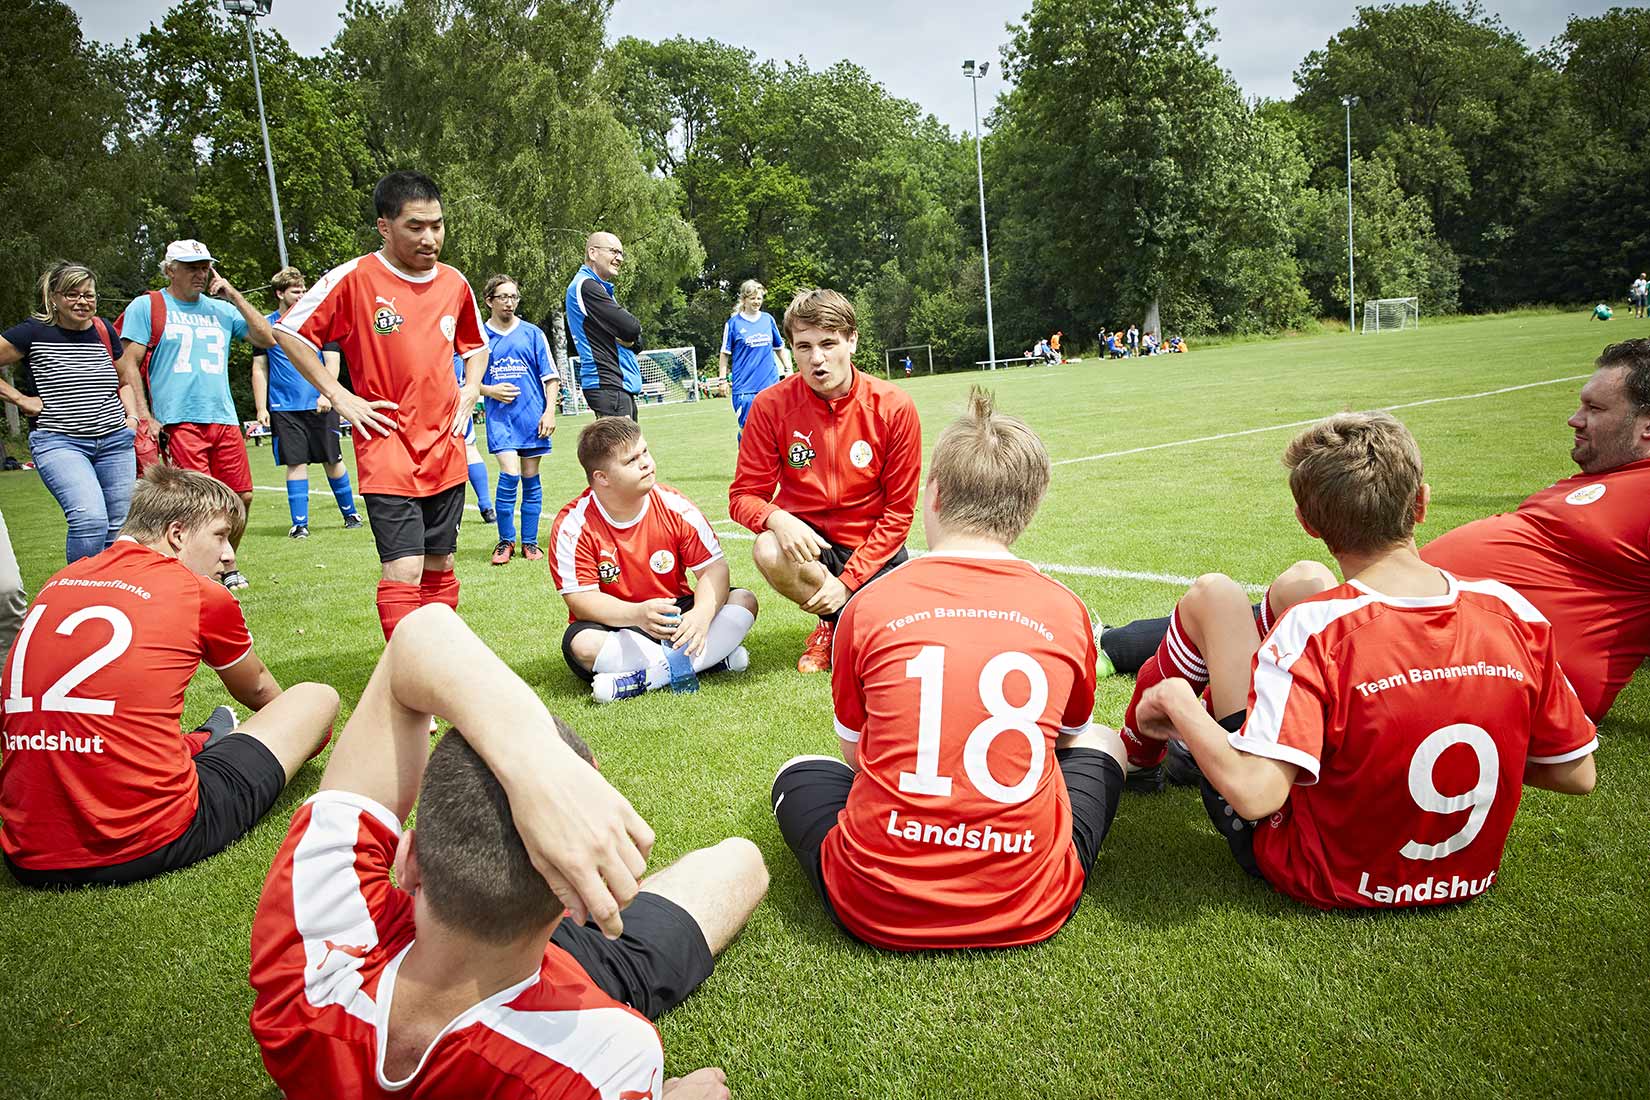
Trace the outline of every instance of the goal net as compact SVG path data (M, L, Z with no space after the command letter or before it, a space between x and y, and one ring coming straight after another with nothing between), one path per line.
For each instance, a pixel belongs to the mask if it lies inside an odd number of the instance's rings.
M905 361L909 358L911 375L921 371L931 375L933 373L932 348L931 344L923 344L887 349L885 353L885 371L888 378L893 379L897 373L903 377L907 372Z
M687 347L651 349L636 354L643 385L637 398L639 403L672 403L696 400L699 392L697 348ZM564 387L562 404L564 412L575 413L589 408L580 390L574 385ZM570 356L568 377L577 380L580 362L577 356Z
M1373 333L1419 328L1419 306L1417 297L1366 300L1363 313L1363 333Z

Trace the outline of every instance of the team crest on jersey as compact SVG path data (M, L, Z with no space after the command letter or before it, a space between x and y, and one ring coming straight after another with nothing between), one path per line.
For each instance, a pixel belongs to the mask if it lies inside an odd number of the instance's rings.
M1589 505L1599 500L1606 494L1607 486L1601 483L1594 483L1577 489L1568 494L1565 499L1566 503L1577 506Z
M445 315L441 317L439 324L440 330L446 339L452 340L456 332L456 318L451 315Z
M797 469L802 469L808 467L816 456L816 452L811 442L811 433L806 434L793 429L793 437L801 442L792 442L788 448L787 459L790 466Z
M674 554L667 550L660 550L653 553L649 559L650 568L657 574L668 574L674 568L675 562Z
M378 306L373 315L373 327L375 332L380 335L389 335L395 333L404 322L404 317L396 310L394 301L378 296L376 299Z
M855 468L863 469L871 463L873 456L872 446L866 440L857 440L850 448L849 453L850 461Z
M598 555L598 565L597 570L599 582L603 584L613 584L619 579L621 571L616 556L616 551L609 549L601 549Z

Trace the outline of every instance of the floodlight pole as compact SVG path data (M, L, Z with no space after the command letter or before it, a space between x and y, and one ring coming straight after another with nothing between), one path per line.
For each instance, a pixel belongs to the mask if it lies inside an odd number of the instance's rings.
M1346 127L1347 199L1348 270L1349 304L1349 328L1354 335L1357 331L1355 316L1355 283L1353 237L1352 166L1350 136L1350 109L1360 101L1357 96L1343 96L1342 100L1346 115Z
M283 223L261 90L261 82L253 28L254 13L267 14L268 7L231 0L226 0L225 7L230 13L243 15L251 61L266 167L274 217L280 266L284 268L289 265Z
M973 60L964 61L963 74L971 81L974 111L977 171L982 239L982 252L984 272L984 283L990 369L994 371L996 362L991 292L991 280L983 176L982 134L980 130L978 106L978 81L985 76L990 62L981 63L977 68Z

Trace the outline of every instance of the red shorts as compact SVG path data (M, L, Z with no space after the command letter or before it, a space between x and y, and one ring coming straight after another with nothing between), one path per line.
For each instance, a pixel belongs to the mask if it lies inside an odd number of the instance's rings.
M181 423L166 426L168 456L173 464L181 468L206 473L223 482L236 493L245 494L252 492L251 470L243 438L238 427L233 425Z

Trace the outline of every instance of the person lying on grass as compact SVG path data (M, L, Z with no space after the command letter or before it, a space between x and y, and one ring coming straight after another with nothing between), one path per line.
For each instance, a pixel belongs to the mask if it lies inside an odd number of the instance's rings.
M0 846L13 877L29 887L129 883L197 863L235 842L267 813L298 769L324 745L339 707L336 692L324 685L304 682L284 691L257 655L239 603L218 578L236 564L235 544L246 517L239 495L215 477L159 464L137 482L122 533L107 550L69 565L45 583L28 611L4 669L4 753L0 766ZM179 725L190 680L202 663L215 671L233 698L257 713L236 729L234 711L220 706L206 727L185 736Z
M1162 760L1169 737L1185 741L1209 816L1241 867L1297 901L1327 909L1433 905L1471 899L1493 885L1524 785L1584 795L1595 783L1596 730L1558 664L1553 628L1528 600L1503 583L1459 577L1422 561L1412 536L1430 501L1418 448L1406 428L1386 413L1344 413L1299 434L1284 453L1298 521L1337 558L1345 583L1314 562L1296 565L1263 603L1278 619L1263 636L1242 586L1218 573L1201 577L1176 606L1164 644L1140 673L1122 730L1131 766L1152 768ZM1209 709L1197 696L1208 687Z
M401 620L333 751L318 792L300 807L266 880L251 936L252 1030L269 1073L287 1097L618 1097L726 1098L722 1070L709 1068L666 1081L655 1018L697 989L765 893L768 875L757 847L743 838L729 838L642 879L653 831L592 766L576 735L445 605L429 605ZM431 714L456 724L430 751ZM417 799L417 829L402 831Z

